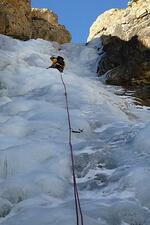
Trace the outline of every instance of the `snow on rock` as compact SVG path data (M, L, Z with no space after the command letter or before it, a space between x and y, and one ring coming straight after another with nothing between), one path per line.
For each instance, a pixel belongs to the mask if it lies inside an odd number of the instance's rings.
M150 184L149 179L150 161L149 122L150 116L148 107L139 108L134 105L132 99L126 96L118 96L114 94L117 90L105 86L98 80L95 72L98 58L97 49L97 41L85 45L65 44L60 47L58 43L39 40L31 40L24 42L0 35L0 132L0 224L5 225L44 225L49 224L56 225L60 224L75 225L75 213L72 187L70 154L68 143L68 127L64 91L58 70L52 69L46 70L50 63L49 57L53 55L60 55L65 58L66 66L63 76L67 87L72 128L76 130L83 129L82 134L73 134L73 146L75 155L77 180L79 186L85 225L135 225L139 224L150 225L150 205L149 192Z

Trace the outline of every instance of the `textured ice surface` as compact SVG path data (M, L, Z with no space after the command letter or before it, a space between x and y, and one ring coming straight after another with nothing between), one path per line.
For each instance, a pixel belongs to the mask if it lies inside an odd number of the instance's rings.
M150 110L145 107L139 109L132 102L132 98L114 95L115 88L103 85L98 79L95 72L98 56L96 48L98 40L87 45L67 44L60 46L56 43L44 41L39 39L24 42L0 35L0 164L0 225L59 225L57 224L72 225L76 224L73 196L70 155L68 144L68 128L64 94L59 72L53 69L44 69L50 65L49 59L50 55L61 55L65 58L66 66L63 77L67 86L71 119L73 129L84 129L82 134L73 134L73 145L75 156L77 180L79 187L85 223L87 225L150 225L150 199L149 195L150 187L150 141L149 137L150 131ZM61 47L61 51L57 50Z

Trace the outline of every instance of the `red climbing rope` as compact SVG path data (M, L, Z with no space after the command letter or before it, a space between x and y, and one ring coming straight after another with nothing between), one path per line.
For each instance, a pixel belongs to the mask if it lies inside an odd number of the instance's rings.
M61 80L64 88L65 94L65 98L67 114L68 120L69 136L69 144L71 157L72 167L73 182L74 192L75 207L76 213L77 225L80 225L81 222L81 225L84 225L83 220L83 216L81 207L79 194L76 180L75 171L75 164L73 151L72 140L72 133L71 122L69 108L68 98L66 85L63 79L63 74L61 73L60 72L61 76Z

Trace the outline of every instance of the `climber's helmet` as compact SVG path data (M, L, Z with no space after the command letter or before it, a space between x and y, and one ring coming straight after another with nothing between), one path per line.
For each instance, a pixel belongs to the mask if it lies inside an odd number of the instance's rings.
M56 57L55 56L51 56L50 59L52 61L56 59Z

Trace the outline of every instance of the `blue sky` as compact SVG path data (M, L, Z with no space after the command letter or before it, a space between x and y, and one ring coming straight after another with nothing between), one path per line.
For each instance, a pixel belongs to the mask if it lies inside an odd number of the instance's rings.
M128 0L32 0L32 7L44 8L48 8L52 10L58 15L60 23L65 25L72 35L72 41L77 43L86 42L90 27L97 17L99 15L105 11L112 8L125 8L127 5Z

